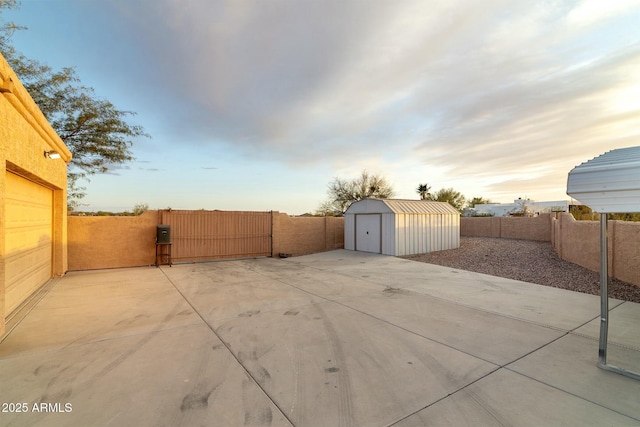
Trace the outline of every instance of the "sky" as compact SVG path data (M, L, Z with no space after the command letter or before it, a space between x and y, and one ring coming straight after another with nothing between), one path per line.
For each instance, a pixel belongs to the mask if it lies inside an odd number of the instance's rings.
M129 122L142 126L151 137L135 139L132 151L136 160L91 177L81 210L130 210L138 203L152 208L278 211L295 215L314 211L328 198L327 185L336 177L352 179L364 170L385 176L395 189L395 198L417 199L416 186L425 182L434 190L452 187L469 198L483 197L495 202L510 202L520 197L540 201L566 200L566 176L572 168L611 149L640 145L640 1L500 0L307 0L23 0L19 10L3 13L4 18L28 27L11 38L16 49L57 69L73 65L83 84L94 88L97 95L110 100L117 108L138 113Z

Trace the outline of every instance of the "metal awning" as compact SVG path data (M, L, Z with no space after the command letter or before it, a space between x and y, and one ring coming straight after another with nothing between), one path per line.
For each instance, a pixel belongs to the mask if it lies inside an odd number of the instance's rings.
M608 243L607 220L608 213L623 213L640 212L640 146L612 150L579 165L569 172L567 184L567 194L600 214L600 256L601 316L598 367L640 380L640 373L607 364L608 327L609 319L608 296Z

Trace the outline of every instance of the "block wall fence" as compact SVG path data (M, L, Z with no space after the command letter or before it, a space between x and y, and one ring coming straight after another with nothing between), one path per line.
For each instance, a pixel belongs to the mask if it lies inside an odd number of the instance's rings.
M281 254L294 255L300 255L344 248L344 218L340 217L292 217L284 213L274 212L272 230L272 256L276 257Z
M69 270L83 270L154 265L155 261L155 247L156 227L159 215L157 211L148 211L141 215L133 217L92 217L70 216L68 220L68 256ZM534 218L506 217L471 218L463 217L460 222L461 236L505 238L550 242L560 258L595 271L599 270L599 221L576 221L571 214L560 213L556 215L545 214ZM294 256L344 248L344 218L328 217L292 217L284 213L272 212L272 256L287 255ZM640 287L640 222L609 221L609 275Z
M155 248L156 230L160 216L158 211L148 211L139 216L68 216L68 248L69 270L84 270L155 265ZM333 217L290 217L288 214L272 211L271 238L272 256L277 257L281 254L293 256L344 248L344 219Z

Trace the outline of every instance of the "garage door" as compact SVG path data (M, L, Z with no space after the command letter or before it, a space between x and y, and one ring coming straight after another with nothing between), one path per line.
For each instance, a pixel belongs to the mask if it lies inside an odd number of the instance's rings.
M52 221L53 193L50 189L11 173L7 173L6 182L5 215L6 220L5 229L5 284L6 288L5 313L9 314L14 310L27 298L50 278L52 274Z
M381 253L381 214L356 214L355 217L356 239L355 244L355 250L360 251L377 253Z

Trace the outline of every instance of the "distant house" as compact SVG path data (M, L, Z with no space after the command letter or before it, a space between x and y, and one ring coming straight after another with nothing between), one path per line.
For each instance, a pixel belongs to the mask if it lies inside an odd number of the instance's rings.
M512 203L499 203L477 204L474 208L468 209L464 212L464 216L494 216L498 217L511 216L537 216L541 214L555 212L569 212L570 201L551 201L539 202L529 199L518 198Z
M65 274L67 267L67 164L71 159L71 153L47 121L2 55L0 53L0 335L5 331L5 319L53 276Z

